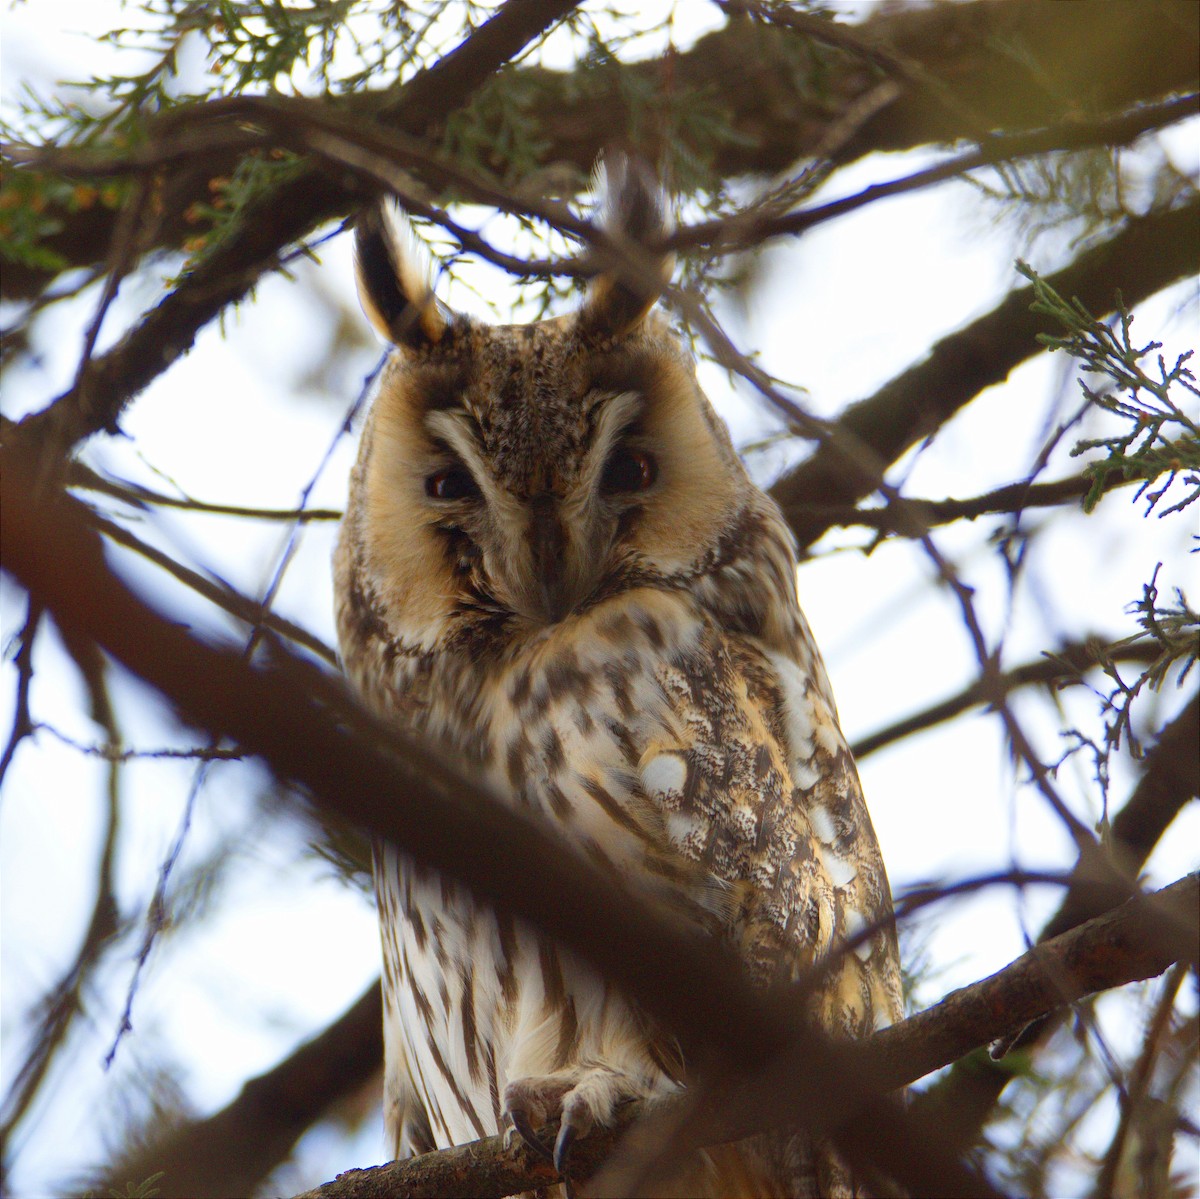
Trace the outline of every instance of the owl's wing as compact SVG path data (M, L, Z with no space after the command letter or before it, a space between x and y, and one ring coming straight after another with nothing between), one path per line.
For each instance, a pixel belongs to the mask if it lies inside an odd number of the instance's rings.
M838 727L823 670L807 636L798 637L794 654L771 649L758 637L728 631L681 593L646 592L626 597L621 609L550 640L529 679L517 674L508 684L515 704L507 753L508 780L519 801L542 808L589 857L602 859L732 944L760 984L797 978L814 964L828 969L816 991L817 1019L835 1035L860 1036L900 1016L899 972L888 885L854 765ZM727 1194L741 1177L768 1181L781 1194L851 1195L856 1185L828 1146L813 1146L806 1137L767 1137L729 1148L710 1162ZM865 938L848 951L837 948L861 931Z
M768 650L759 640L704 625L692 649L659 668L682 744L674 751L687 768L681 786L662 786L666 773L661 750L647 755L638 772L649 799L666 813L666 834L684 855L704 865L729 893L728 933L756 979L763 983L792 978L831 955L821 993L820 1023L838 1035L861 1036L896 1020L901 1014L898 960L887 879L855 766L839 727L821 662L807 636L789 654ZM854 948L836 952L849 939Z
M683 594L649 590L631 595L610 617L601 613L574 637L548 642L530 678L514 677L507 781L519 800L540 808L591 857L603 859L668 903L675 902L731 942L761 984L796 977L847 939L866 934L851 951L836 954L822 990L821 1022L835 1034L860 1035L899 1018L899 974L888 883L854 765L839 728L823 669L803 625L793 651L774 651L754 636L727 631Z

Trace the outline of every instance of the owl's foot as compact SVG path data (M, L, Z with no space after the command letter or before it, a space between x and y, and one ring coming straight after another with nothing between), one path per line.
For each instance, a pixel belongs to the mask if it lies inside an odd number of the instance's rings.
M508 1084L504 1092L504 1111L514 1131L535 1153L551 1161L565 1181L573 1144L596 1128L610 1125L619 1106L629 1100L645 1098L646 1088L624 1072L601 1064L571 1067L545 1076L521 1078ZM551 1150L534 1131L558 1120L558 1132Z

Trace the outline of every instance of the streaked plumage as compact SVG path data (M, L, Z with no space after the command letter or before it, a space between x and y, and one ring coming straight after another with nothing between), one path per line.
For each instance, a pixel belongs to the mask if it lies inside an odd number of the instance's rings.
M360 281L367 314L395 345L364 432L336 561L339 636L347 671L371 707L438 740L518 805L541 813L582 853L734 945L759 983L791 978L844 937L891 914L886 876L823 667L797 602L793 541L774 503L750 481L664 318L647 310L653 297L602 278L578 313L525 326L486 326L445 312L410 271L378 215L359 226ZM683 1066L642 1017L592 971L529 928L477 907L464 890L381 848L375 869L384 947L386 1118L398 1157L502 1131L508 1115L524 1126L558 1118L560 1101L579 1136L606 1120L622 1097L666 1093L682 1081ZM843 958L821 993L817 1016L830 1031L854 1037L898 1018L900 1002L895 938L889 927ZM712 1167L705 1183L713 1193L847 1193L838 1167L809 1160L787 1167L751 1159ZM634 171L619 170L612 201L620 232L645 237L661 219L655 197Z

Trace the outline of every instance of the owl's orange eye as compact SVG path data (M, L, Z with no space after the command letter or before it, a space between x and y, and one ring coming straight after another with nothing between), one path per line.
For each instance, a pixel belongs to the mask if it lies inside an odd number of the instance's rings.
M427 477L425 481L425 490L428 497L439 500L450 501L476 498L479 494L479 488L469 471L464 466L453 466L442 469Z
M634 493L646 490L656 481L658 472L657 461L649 452L619 446L610 457L604 468L600 484L602 492L609 495L621 493Z

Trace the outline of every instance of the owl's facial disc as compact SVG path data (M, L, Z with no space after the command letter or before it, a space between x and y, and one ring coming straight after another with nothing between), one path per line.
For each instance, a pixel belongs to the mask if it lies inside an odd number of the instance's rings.
M568 441L541 457L537 471L502 474L496 467L497 456L486 443L485 423L465 408L433 411L424 418L433 453L428 460L423 485L426 508L448 549L455 555L474 602L507 609L538 626L557 623L586 604L629 557L628 540L644 504L659 482L659 459L638 423L644 403L639 393L626 392L615 394L589 394L582 403L592 414L587 433L577 444ZM472 553L463 553L463 540L470 543Z

